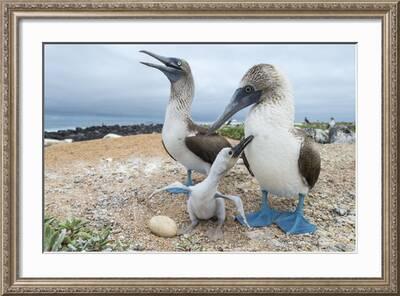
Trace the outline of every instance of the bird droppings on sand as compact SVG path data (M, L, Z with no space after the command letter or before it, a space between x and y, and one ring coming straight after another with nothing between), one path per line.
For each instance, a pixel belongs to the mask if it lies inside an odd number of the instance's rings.
M145 175L150 176L148 175L152 175L155 171L159 172L161 169L160 164L162 163L161 159L156 158L154 159L153 159L146 161L146 164L143 171Z
M162 147L160 134L152 134L123 137L114 139L98 140L45 147L45 213L60 218L74 217L86 220L95 227L111 226L111 239L118 239L122 235L133 251L203 251L220 252L261 251L266 252L354 252L356 243L356 224L355 157L355 144L319 145L322 162L321 177L307 199L305 213L310 222L318 226L316 233L309 235L286 235L277 226L249 229L234 221L235 209L233 205L227 204L227 216L224 228L224 241L211 242L207 237L207 229L215 226L213 221L205 221L188 237L177 236L167 239L153 235L146 224L155 215L171 216L180 228L190 222L186 209L186 196L163 193L151 198L147 198L154 190L176 181L184 181L186 177L185 169L170 159ZM258 209L261 194L258 189L258 184L247 172L243 165L236 165L221 182L220 191L241 196L246 213ZM272 197L272 203L275 208L285 210L294 209L297 203L291 198L279 199ZM205 178L198 174L193 174L195 184ZM346 214L342 216L333 209L346 209ZM150 163L150 168L147 175L142 173ZM108 158L113 160L111 162L103 161Z

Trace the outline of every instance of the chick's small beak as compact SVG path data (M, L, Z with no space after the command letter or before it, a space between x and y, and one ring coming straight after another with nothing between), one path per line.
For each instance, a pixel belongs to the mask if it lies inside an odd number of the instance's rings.
M233 152L232 157L238 158L237 157L241 156L240 155L246 147L254 138L255 137L251 135L243 139L234 147L232 149Z

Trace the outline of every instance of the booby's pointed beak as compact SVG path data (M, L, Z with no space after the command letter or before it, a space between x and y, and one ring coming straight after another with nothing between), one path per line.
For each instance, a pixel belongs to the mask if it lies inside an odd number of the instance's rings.
M236 158L240 156L240 155L246 147L254 138L254 136L252 135L249 136L243 139L234 147L232 149L233 152L232 157Z
M234 114L248 106L258 102L261 96L261 91L255 91L254 89L250 89L250 92L247 87L243 87L237 89L233 95L230 102L226 107L224 111L208 130L207 133L209 135L216 131L220 127L234 115Z
M163 72L171 82L172 83L178 81L181 77L183 75L184 71L181 67L181 63L179 59L175 58L170 58L161 56L151 52L143 50L140 51L140 52L148 55L156 59L164 64L165 65L161 65L145 62L139 62L147 66L155 68Z

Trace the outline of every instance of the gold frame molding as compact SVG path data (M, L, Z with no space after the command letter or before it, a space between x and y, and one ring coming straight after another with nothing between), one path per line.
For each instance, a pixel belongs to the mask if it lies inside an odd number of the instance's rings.
M34 294L108 294L112 295L125 294L223 294L293 293L368 294L398 294L398 208L397 199L398 194L399 108L397 101L399 97L398 77L399 69L399 18L400 8L399 1L355 1L295 1L277 0L270 2L263 0L215 0L157 1L97 0L93 1L47 0L0 0L1 10L0 20L2 37L0 50L1 78L0 98L1 102L1 172L1 234L0 238L1 252L0 260L1 272L1 295ZM382 142L383 161L382 224L382 278L260 278L187 278L164 278L160 279L148 278L141 279L137 278L55 278L20 278L18 271L18 186L18 110L18 34L19 22L25 18L72 18L78 18L286 18L348 18L352 19L373 18L382 20L382 66L383 105L382 119L383 125Z

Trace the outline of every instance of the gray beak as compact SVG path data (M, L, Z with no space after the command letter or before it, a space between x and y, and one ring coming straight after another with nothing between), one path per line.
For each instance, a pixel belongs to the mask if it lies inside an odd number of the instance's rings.
M233 152L232 157L238 158L237 157L241 156L240 155L246 147L254 138L255 137L251 135L243 139L234 147L232 149Z
M172 83L177 81L180 79L184 72L178 64L179 59L174 58L164 57L148 51L142 50L140 52L144 53L156 59L164 64L165 65L161 65L145 62L139 62L147 66L155 68L163 72L167 77L170 81Z
M211 134L217 130L220 127L235 114L239 111L243 109L248 106L258 102L261 96L261 91L253 91L250 93L245 92L244 88L239 88L234 93L230 102L226 107L224 111L221 116L217 119L209 129L207 134Z

